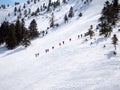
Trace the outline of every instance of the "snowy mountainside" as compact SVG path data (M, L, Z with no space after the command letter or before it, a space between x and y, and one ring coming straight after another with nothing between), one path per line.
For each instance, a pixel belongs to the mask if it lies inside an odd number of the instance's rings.
M64 4L59 7L54 11L55 17L55 22L60 24L60 26L49 30L48 34L45 37L41 38L40 37L32 41L31 45L27 48L20 46L13 50L7 50L4 46L0 46L0 90L119 90L120 88L120 42L118 42L117 49L117 55L115 56L113 55L114 47L111 42L111 38L113 34L117 34L119 41L120 39L120 32L118 32L119 26L119 21L114 29L112 34L110 38L105 38L99 35L99 31L95 29L101 15L101 11L103 7L106 0L94 0L88 5L81 4L81 0L69 0L68 4ZM28 26L31 20L34 19L37 21L39 31L44 30L49 26L49 18L45 18L51 16L51 11L46 13L35 17L26 18L26 26ZM71 19L70 19L68 23L64 24L63 18L66 13L68 13L70 6L73 6L76 11L75 16ZM13 13L14 6L9 8L4 11L0 10L1 15L0 16L0 23L6 16L9 21L13 21L18 17L11 16L11 18L8 18L7 15L8 12ZM84 34L89 28L92 24L95 32L93 39L89 39L89 37L82 37L78 38L78 35ZM34 8L31 10L36 10L39 3L34 5L32 3L25 8ZM79 12L83 13L83 17L78 17ZM45 49L49 49L48 53L45 52ZM39 56L35 56L36 53L39 53ZM44 0L42 0L40 3L44 3ZM106 44L106 48L102 47ZM61 46L59 45L61 42ZM88 41L85 40L88 39ZM51 48L54 47L54 49ZM64 40L64 45L63 43Z
M40 10L40 8L43 4L48 5L48 0L41 0L39 3L38 1L35 5L32 1L30 4L24 3L23 3L19 5L15 6L11 6L5 9L1 9L0 12L1 13L0 18L0 23L1 23L5 20L9 21L10 22L15 22L15 21L20 15L21 19L24 18L26 22L26 26L28 27L28 26L31 21L31 20L35 19L39 22L38 23L42 22L41 25L38 25L38 29L40 30L44 28L45 30L48 26L49 28L49 20L51 16L51 13L54 12L56 17L55 18L56 20L55 21L59 23L62 23L63 22L63 18L65 14L68 14L68 12L71 6L75 7L74 8L74 11L76 11L75 15L76 14L77 14L81 12L83 13L87 9L88 5L84 4L84 2L82 2L79 0L69 0L68 4L65 4L61 3L61 5L55 9L51 9L53 10L49 12L46 12L46 9L43 10L38 13L37 16L32 16L30 15L38 9L39 8ZM13 14L15 14L14 11L14 10L16 6L17 10L16 15ZM27 9L27 16L24 15L24 14ZM20 14L19 9L21 9L21 13ZM30 10L31 13L29 13L29 8ZM25 4L25 9L24 7ZM62 12L64 13L61 13ZM44 25L45 24L47 25ZM45 27L42 27L43 26Z

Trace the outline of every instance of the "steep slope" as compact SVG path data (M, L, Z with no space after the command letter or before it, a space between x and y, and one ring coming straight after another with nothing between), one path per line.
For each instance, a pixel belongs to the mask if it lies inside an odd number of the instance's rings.
M86 7L82 10L83 14L84 15L80 18L77 17L77 15L66 24L63 24L63 22L62 18L69 8L72 5L76 8L75 6L78 0L71 0L70 3L63 8L62 7L61 12L55 12L56 16L56 20L58 19L59 20L55 22L60 22L60 26L49 31L49 34L42 38L39 38L33 41L31 46L27 48L26 49L21 46L17 48L14 50L9 50L11 51L6 50L4 46L0 48L0 90L119 90L120 88L120 48L120 43L119 42L117 48L118 55L113 57L112 52L114 49L110 38L99 37L98 32L97 30L95 35L92 40L89 40L89 36L87 39L90 41L85 41L86 37L81 37L83 38L78 39L78 35L83 34L87 31L91 24L94 26L94 31L98 22L98 19L101 15L101 10L103 7L105 0L100 1L96 0L92 0L94 1L88 6L90 7ZM37 22L38 22L39 30L44 29L48 26L44 26L50 24L46 22L47 18L41 19L45 16L40 16L36 18ZM116 27L113 33L114 34L115 33L119 36L120 36L120 32L116 32L119 27ZM62 43L63 40L66 44L59 46L59 43ZM39 52L39 56L36 59L35 54ZM46 54L45 49L49 49L50 51ZM106 48L103 48L104 44L107 44ZM31 19L30 19L25 22L29 23ZM52 50L52 46L55 46L54 50ZM46 15L50 16L50 14L48 13L44 15ZM93 43L94 44L90 45L92 41ZM64 14L59 14L62 12ZM68 40L71 38L71 41ZM43 22L42 26L41 22ZM120 37L118 37L119 39L120 41ZM71 2L74 1L73 3Z

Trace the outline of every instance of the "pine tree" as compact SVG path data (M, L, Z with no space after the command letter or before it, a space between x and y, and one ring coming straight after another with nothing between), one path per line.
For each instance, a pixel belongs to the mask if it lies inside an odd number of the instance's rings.
M21 7L19 7L18 12L21 13Z
M27 16L27 10L24 10L24 15Z
M50 11L50 7L52 3L51 4L51 0L49 0L47 11Z
M39 36L39 32L37 30L37 24L35 20L36 19L33 19L30 24L29 28L30 32L30 38L33 39Z
M79 17L83 16L82 15L81 11L79 14Z
M118 40L118 39L115 33L112 38L112 43L114 46L114 47L116 51L116 47Z
M100 31L100 35L104 35L106 37L110 36L112 31L112 27L107 23L106 22L102 22L101 25L99 33Z
M40 11L39 7L38 7L34 14L35 14L36 17Z
M8 3L7 7L11 6L9 5Z
M0 45L4 43L4 40L3 31L2 27L0 27Z
M24 4L23 6L24 10L26 8L26 4Z
M14 8L14 13L17 12L17 7Z
M30 4L30 1L28 0L27 3L28 4Z
M34 0L34 4L36 4L36 1L38 0Z
M16 16L16 13L14 13L14 16Z
M60 6L60 0L57 0L56 4L57 2L57 6Z
M68 18L66 14L65 14L64 18L64 22L67 23L68 22Z
M113 0L113 5L114 7L118 7L118 0Z
M118 18L119 14L118 16L120 4L118 2L120 1L116 0L113 0L113 6L115 17L116 18Z
M36 11L38 14L40 11L39 6Z
M21 26L21 23L19 19L18 18L15 24L15 29L17 40L17 41L18 46L21 42L23 38L23 34Z
M70 7L70 8L69 12L68 17L72 18L74 16L73 7Z
M27 30L26 26L25 28L25 24L24 17L21 21L21 25L22 35L22 40L24 36L24 34Z
M63 3L67 3L67 1L66 0L62 0Z
M9 22L5 21L1 24L0 31L0 45L4 43L5 41L6 43L6 39L8 34L9 26Z
M93 30L92 32L93 26L91 24L89 31L88 32L89 37L90 35L90 38L91 40L94 34Z
M28 14L31 14L31 9L29 8Z
M30 35L28 30L27 29L24 33L22 43L21 43L25 48L29 46L31 44L30 39Z
M2 26L1 24L0 29L0 45L4 43L3 31Z
M103 16L102 14L103 19L102 17L102 22L105 21L108 23L112 23L117 21L118 17L118 10L119 12L118 8L119 4L118 6L118 0L113 0L113 2L111 3L108 1L105 2L105 5L102 11ZM116 24L115 22L114 24Z
M94 35L94 31L92 31L93 27L92 24L88 30L89 31L85 33L85 36L88 36L89 34L91 40Z
M15 25L13 24L11 24L9 29L8 32L8 33L6 41L6 45L8 49L14 49L17 45L17 40L15 32Z
M54 27L55 23L55 22L54 18L55 20L54 13L51 14L50 23L50 27Z
M45 5L45 3L43 3L43 6L41 6L41 12L43 9L46 9L48 7ZM44 7L42 8L42 7Z

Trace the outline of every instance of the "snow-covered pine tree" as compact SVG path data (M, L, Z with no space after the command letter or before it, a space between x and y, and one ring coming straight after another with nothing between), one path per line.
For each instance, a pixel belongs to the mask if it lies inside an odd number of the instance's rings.
M50 27L54 27L55 23L55 22L54 18L55 20L54 13L51 14L50 23Z
M70 7L70 8L69 12L68 17L72 18L74 16L73 7Z
M37 24L35 20L36 19L33 19L30 24L29 26L30 34L30 39L33 39L39 36L39 32L37 30Z
M64 17L64 22L67 23L68 21L68 17L66 13Z

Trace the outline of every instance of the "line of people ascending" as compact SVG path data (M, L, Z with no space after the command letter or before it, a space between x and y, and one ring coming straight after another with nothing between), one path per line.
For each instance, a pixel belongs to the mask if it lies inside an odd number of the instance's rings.
M65 44L65 41L63 41L57 45L61 46ZM45 53L48 53L50 50L51 49L45 49ZM83 35L82 34L77 36L78 38L79 40L81 36L81 39ZM39 53L36 53L35 56L36 58L39 57ZM50 48L53 50L56 48L53 46ZM73 39L69 38L69 42L73 41L71 40Z

